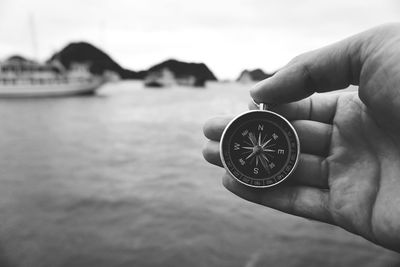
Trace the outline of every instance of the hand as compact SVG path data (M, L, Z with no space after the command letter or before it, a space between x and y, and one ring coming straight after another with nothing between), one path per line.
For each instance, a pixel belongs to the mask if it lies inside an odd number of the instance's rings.
M224 187L244 199L291 214L317 220L339 226L384 247L400 252L400 24L392 24L378 27L351 37L335 44L296 57L272 77L259 83L250 91L253 98L257 102L278 104L273 110L289 119L298 132L302 150L298 167L294 173L285 183L269 189L254 189L241 184L227 174L223 178ZM205 124L204 133L210 139L203 152L205 159L211 163L222 166L219 154L219 141L223 130L231 118L215 118ZM348 87L350 84L359 85L358 93L328 94L319 94L308 97L315 92L326 92Z

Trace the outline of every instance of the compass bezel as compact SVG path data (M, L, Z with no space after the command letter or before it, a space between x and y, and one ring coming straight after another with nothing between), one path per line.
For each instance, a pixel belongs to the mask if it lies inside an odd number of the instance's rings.
M223 165L226 171L236 180L242 184L250 187L257 188L267 188L275 186L281 183L291 176L298 164L300 153L300 142L296 131L291 123L285 118L281 115L271 111L267 110L250 110L252 111L247 111L240 114L230 121L223 131L220 142L220 157ZM236 123L241 117L246 116L253 113L267 113L271 116L275 116L278 119L282 120L288 127L293 134L296 142L296 157L293 166L289 172L281 179L270 184L258 185L247 183L243 181L238 177L234 175L228 166L224 154L224 143L228 137L226 135L234 123ZM263 181L268 179L258 179ZM255 178L250 180L256 180ZM231 164L235 166L232 162Z

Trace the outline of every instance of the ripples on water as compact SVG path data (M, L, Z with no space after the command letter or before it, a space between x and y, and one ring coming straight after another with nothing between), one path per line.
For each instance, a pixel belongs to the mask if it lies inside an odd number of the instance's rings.
M95 97L76 97L53 99L0 100L0 266L85 266L264 266L272 264L276 266L384 266L400 262L399 257L337 228L287 215L243 201L223 189L219 179L223 171L204 162L201 155L203 142L202 125L208 117L220 114L234 114L245 110L248 98L246 88L231 84L211 84L208 89L171 88L164 90L143 89L141 83L126 82L105 87Z

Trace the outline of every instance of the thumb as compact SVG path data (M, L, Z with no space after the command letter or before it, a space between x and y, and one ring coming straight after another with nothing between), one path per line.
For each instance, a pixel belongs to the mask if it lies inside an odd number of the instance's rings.
M300 100L307 97L315 92L323 92L346 88L351 84L357 85L359 81L360 70L362 65L362 50L363 42L369 34L369 31L350 37L337 43L301 55L295 58L271 77L258 83L251 91L251 95L256 102L271 103L283 103Z

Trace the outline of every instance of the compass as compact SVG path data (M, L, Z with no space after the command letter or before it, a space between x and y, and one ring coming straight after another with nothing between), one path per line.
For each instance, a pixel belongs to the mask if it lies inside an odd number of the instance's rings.
M260 110L249 111L241 114L232 120L225 129L222 135L220 145L220 154L222 162L226 170L237 180L243 184L251 187L264 188L276 185L287 179L296 168L300 152L300 145L297 133L289 121L280 115L271 111L265 109L266 104L260 104Z

